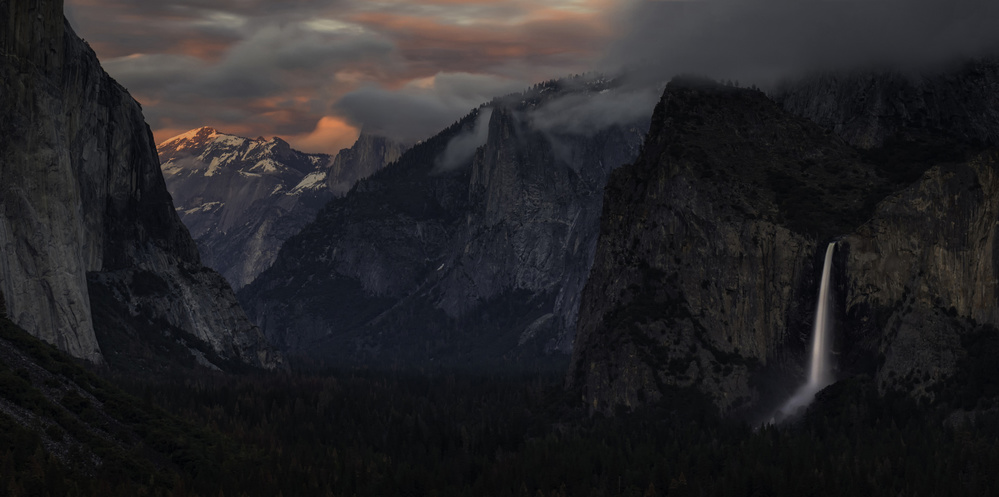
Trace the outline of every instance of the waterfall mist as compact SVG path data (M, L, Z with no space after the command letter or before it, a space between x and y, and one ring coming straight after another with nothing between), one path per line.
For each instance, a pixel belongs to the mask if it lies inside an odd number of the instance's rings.
M828 244L825 255L813 330L809 375L806 381L798 390L774 415L771 419L771 423L777 421L794 414L800 409L810 404L817 392L833 382L830 360L831 303L831 278L832 260L836 243Z

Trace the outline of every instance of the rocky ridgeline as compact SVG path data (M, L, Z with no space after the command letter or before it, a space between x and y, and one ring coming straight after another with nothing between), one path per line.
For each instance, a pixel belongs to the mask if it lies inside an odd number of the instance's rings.
M292 149L288 143L276 137L270 140L245 138L218 132L208 126L165 140L158 148L163 174L180 216L198 245L204 264L218 271L238 290L271 265L284 241L314 219L316 213L328 200L349 190L356 181L397 158L400 147L384 138L362 135L352 148L342 150L335 158L325 154L308 154Z
M361 182L342 198L331 201L301 233L287 241L273 267L239 293L242 304L274 343L285 350L338 362L498 365L509 366L534 361L550 362L545 353L568 352L573 339L579 295L592 259L605 180L610 170L633 159L646 129L647 115L586 132L541 127L547 106L566 97L585 99L612 94L609 81L565 81L544 84L526 93L495 100L403 154L398 161Z
M406 147L387 138L362 132L355 143L349 148L341 149L334 158L325 178L325 185L332 194L339 197L345 195L358 181L371 175L386 165L398 159Z
M63 17L61 1L4 2L6 28L0 36L0 103L2 144L0 151L0 243L5 257L0 269L0 285L12 320L33 334L80 358L131 368L137 356L149 357L153 363L172 360L218 364L238 363L275 368L282 358L268 347L260 331L247 320L227 283L216 273L202 267L195 244L177 216L163 180L152 139L137 102L102 70L92 50L75 35ZM164 338L179 356L158 356L164 351L143 345Z
M922 103L910 106L911 91L889 92L875 84L876 97L853 91L856 81L898 81L894 75L808 80L802 87L786 87L778 105L759 93L690 79L671 82L658 106L640 159L614 173L608 187L596 260L583 297L578 338L568 379L594 409L610 412L616 405L633 407L655 400L674 388L692 387L711 398L723 412L771 409L803 379L822 248L831 239L840 240L833 265L836 290L835 349L836 377L864 374L875 377L882 391L897 390L934 400L972 365L973 345L995 340L997 262L996 159L989 124L980 119L998 110L963 72L956 76L938 75L921 80L951 82L939 94L922 85ZM978 60L961 69L982 78L995 73L994 66ZM817 120L818 125L785 111L788 107ZM972 85L962 91L955 82Z

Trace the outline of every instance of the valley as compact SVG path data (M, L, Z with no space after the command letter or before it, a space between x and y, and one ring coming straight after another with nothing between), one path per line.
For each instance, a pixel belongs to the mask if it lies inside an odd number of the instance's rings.
M904 69L883 65L796 74L764 88L689 74L659 77L652 66L563 76L515 90L484 75L442 73L383 86L353 81L379 72L336 72L319 84L308 78L322 64L293 56L325 53L301 45L386 47L371 11L338 23L286 19L275 73L259 76L240 64L270 60L260 31L230 53L166 56L141 67L145 53L97 60L108 42L83 42L61 0L0 0L7 30L0 32L0 491L8 495L512 495L987 495L997 493L999 452L999 141L999 59L982 54ZM187 73L178 95L211 94L230 69L238 74L203 112L244 98L246 112L217 112L234 133L207 121L178 129L155 97L145 107L103 67L153 71L192 64L215 69ZM338 84L355 84L332 104L302 89L271 99L260 94L301 79L336 94ZM196 29L249 29L242 15L208 17ZM303 108L324 113L311 133L293 122ZM284 130L269 139L241 137L253 125ZM395 72L412 53L394 51L379 71ZM197 11L170 4L175 24ZM153 80L122 72L143 91ZM354 145L328 150L346 135ZM323 143L326 153L298 150Z

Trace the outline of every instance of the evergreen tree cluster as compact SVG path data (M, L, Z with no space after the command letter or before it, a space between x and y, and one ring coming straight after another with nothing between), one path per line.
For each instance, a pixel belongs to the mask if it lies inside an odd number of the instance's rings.
M39 413L33 422L15 418L7 408L0 416L0 495L291 496L608 496L999 495L999 420L983 411L963 411L960 404L918 405L905 395L880 395L870 378L845 379L821 392L807 413L794 422L762 427L717 417L712 406L692 390L675 390L657 405L608 417L588 412L555 374L526 374L501 377L440 372L418 373L356 371L244 375L181 375L153 380L133 377L103 379L84 370L51 347L5 329L2 339L23 342L43 367L60 374L47 382L70 382L84 389L50 401L49 387L37 384L38 373L6 368L0 371L0 405ZM76 453L67 453L51 443L62 436L87 441Z

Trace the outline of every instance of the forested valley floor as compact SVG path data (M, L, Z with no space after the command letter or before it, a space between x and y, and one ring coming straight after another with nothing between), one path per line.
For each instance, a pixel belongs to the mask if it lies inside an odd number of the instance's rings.
M348 371L246 375L200 374L144 379L93 374L46 345L5 324L3 339L27 350L51 376L10 364L0 364L0 398L21 417L0 411L0 493L12 496L126 495L273 496L633 496L999 495L999 422L994 414L979 414L974 421L953 421L963 408L945 405L921 406L900 396L879 397L869 379L847 379L823 391L810 412L797 422L761 428L713 415L708 403L683 391L658 405L609 417L588 412L574 393L565 391L561 373L543 373L490 377L482 374ZM87 448L65 450L53 440L80 440ZM81 393L52 394L70 384Z

